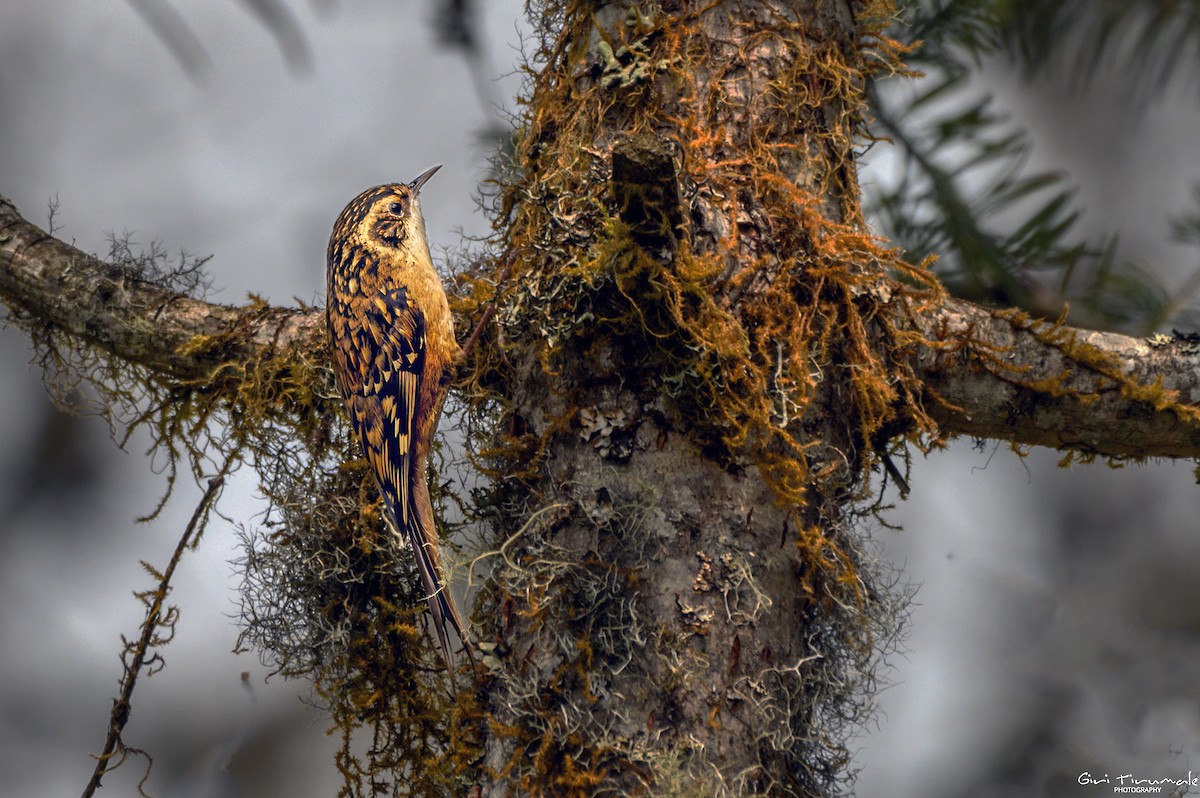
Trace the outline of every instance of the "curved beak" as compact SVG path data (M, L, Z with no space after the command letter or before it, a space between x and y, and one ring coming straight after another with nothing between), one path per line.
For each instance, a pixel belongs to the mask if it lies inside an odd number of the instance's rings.
M441 168L442 164L437 164L420 175L408 184L414 193L418 193L425 183Z

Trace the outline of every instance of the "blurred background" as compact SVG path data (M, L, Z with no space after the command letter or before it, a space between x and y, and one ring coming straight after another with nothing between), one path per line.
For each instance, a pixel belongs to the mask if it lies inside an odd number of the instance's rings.
M213 300L241 304L251 291L277 304L322 302L325 245L335 213L365 186L413 177L435 162L446 165L421 195L435 256L489 230L473 199L515 103L524 4L519 0L169 3L159 0L81 4L58 0L9 0L0 11L0 189L33 222L46 227L52 204L58 237L104 255L108 233L212 257ZM855 740L860 797L1044 796L1109 794L1112 788L1077 785L1079 773L1182 779L1200 764L1200 498L1192 463L1057 468L1058 454L1040 451L1019 458L1005 446L964 440L912 464L912 495L886 517L903 530L873 529L882 556L917 593L902 654L889 657L877 724ZM61 415L51 406L22 334L3 328L0 347L0 796L69 795L82 791L103 741L120 674L121 635L135 636L144 610L131 591L153 587L139 560L164 568L199 494L183 481L162 516L148 524L135 521L155 508L165 480L137 437L120 451L102 421ZM1175 224L1200 173L1200 70L1164 71L1150 89L1120 69L1100 69L1081 82L1079 60L1049 59L1034 71L998 46L950 93L910 113L904 104L945 75L933 64L924 83L880 87L882 124L911 125L910 138L873 147L861 176L879 227L911 248L953 249L956 243L896 229L887 198L916 214L923 189L906 165L921 142L917 123L991 95L990 113L1024 131L1021 174L1060 169L1079 215L1071 231L1174 303L1158 328L1185 317L1187 287L1200 263ZM267 677L254 654L235 655L239 543L235 528L263 511L252 472L237 473L199 550L184 556L170 600L182 613L162 671L139 682L125 739L156 758L147 792L167 797L334 795L339 785L325 719L305 704L309 686ZM1052 303L1095 283L1098 258L1065 280L1032 273L985 297ZM106 778L102 794L133 795L144 768L134 760ZM963 294L971 294L970 264L948 253L942 268ZM1150 315L1126 308L1111 324L1137 333ZM1099 323L1106 304L1083 308Z

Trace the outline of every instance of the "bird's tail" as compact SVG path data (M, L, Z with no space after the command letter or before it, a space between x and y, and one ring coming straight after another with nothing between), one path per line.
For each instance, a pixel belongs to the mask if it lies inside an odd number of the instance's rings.
M408 538L411 545L425 591L435 631L439 640L448 672L454 674L452 651L446 625L452 626L474 666L475 661L469 636L456 604L448 588L443 582L443 576L438 549L438 542L432 528L427 529L413 513L407 526Z
M397 523L398 517L395 507L388 496L386 503L389 511L386 515L388 524L392 532L398 539L403 537L412 549L433 622L433 626L441 647L442 656L449 673L454 674L452 649L447 629L448 624L459 638L473 666L476 664L471 641L465 624L454 600L443 580L443 573L436 534L427 493L422 497L419 492L415 501L411 502L407 522L401 525ZM418 511L424 500L426 513Z

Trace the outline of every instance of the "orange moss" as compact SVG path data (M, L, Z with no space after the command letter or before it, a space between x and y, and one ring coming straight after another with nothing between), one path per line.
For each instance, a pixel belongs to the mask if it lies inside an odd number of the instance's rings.
M735 38L709 36L706 15L724 13L720 2L678 13L631 14L624 24L599 24L578 1L548 4L546 28L570 20L534 57L547 67L531 77L530 109L514 140L516 172L500 181L495 218L497 255L454 300L455 313L476 319L493 307L494 321L480 338L462 385L470 407L511 413L479 455L482 465L515 494L539 489L554 442L571 434L580 407L598 384L619 383L727 467L754 466L782 504L802 518L811 495L850 497L863 489L876 451L893 434L920 435L935 429L920 403L925 388L909 367L911 349L918 341L896 295L941 297L927 263L914 266L864 228L853 163L863 112L861 88L871 72L900 69L901 47L880 36L891 5L876 4L880 16L861 33L873 53L839 40L818 41L808 25L781 17L742 22ZM493 734L509 741L512 757L497 776L523 794L584 795L623 768L624 755L561 727L555 701L581 696L593 702L593 640L580 639L577 658L559 663L532 705L505 709L529 718L526 726L488 721ZM616 143L638 136L651 136L670 146L684 213L677 229L658 230L673 246L649 248L613 196L609 158ZM795 534L803 570L799 579L817 614L862 620L867 602L855 560L836 533L818 523L805 523ZM531 579L510 597L536 632L543 622L564 623L545 581ZM521 529L538 501L493 508L502 530ZM767 60L775 66L767 83L749 94L740 77ZM865 620L839 632L856 652L870 648ZM522 405L537 406L536 434L517 411ZM587 47L598 38L604 42L588 65Z

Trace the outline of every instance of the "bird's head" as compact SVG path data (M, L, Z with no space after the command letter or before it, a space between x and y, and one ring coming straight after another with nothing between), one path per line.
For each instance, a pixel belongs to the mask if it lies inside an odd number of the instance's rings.
M419 192L423 185L441 168L440 164L427 170L411 182L386 184L366 190L348 204L339 217L334 227L333 240L372 250L383 248L422 254L428 252L424 222L419 202Z

